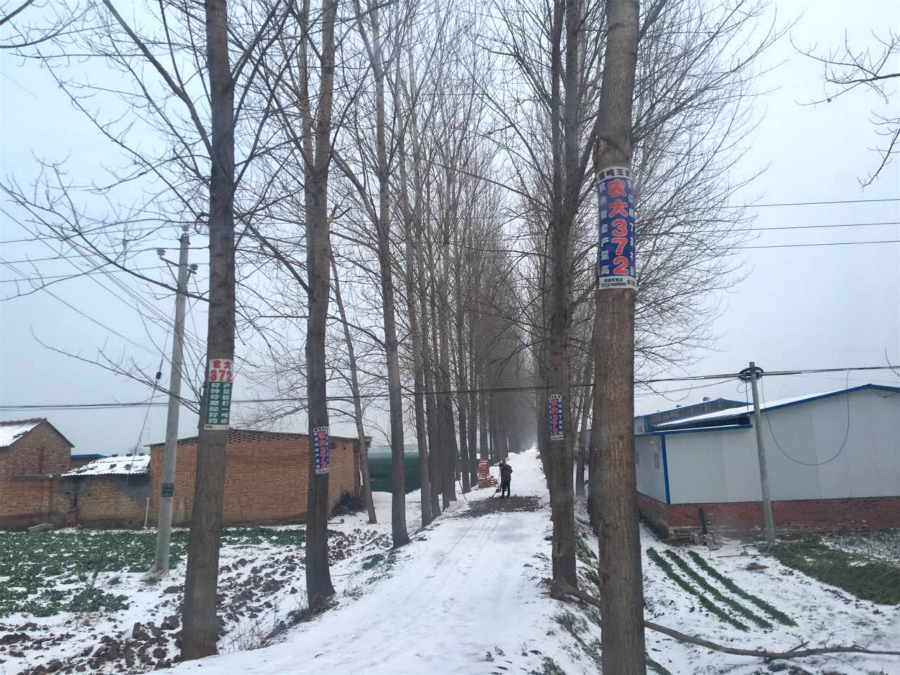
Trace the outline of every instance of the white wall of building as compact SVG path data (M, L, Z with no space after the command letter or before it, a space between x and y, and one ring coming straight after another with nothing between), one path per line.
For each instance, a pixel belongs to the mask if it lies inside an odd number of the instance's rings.
M754 430L750 428L716 431L667 434L666 440L671 504L741 501L752 501L761 499Z
M900 496L900 394L878 390L863 390L776 409L762 415L762 426L772 500L792 500ZM755 428L666 434L666 449L671 503L743 502L761 500ZM665 503L665 483L652 468L652 456L646 466L642 453L637 468L638 490ZM636 438L636 446L652 455L653 441L661 445L660 435L655 434Z
M658 435L637 436L635 440L637 491L661 502L666 504L665 480L663 468L662 447L662 437Z

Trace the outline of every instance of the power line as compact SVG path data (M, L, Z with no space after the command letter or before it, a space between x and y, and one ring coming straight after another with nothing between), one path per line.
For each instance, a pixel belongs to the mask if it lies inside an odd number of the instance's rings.
M59 260L88 259L89 256L85 254L79 254L75 255L62 255L50 257L36 258L29 258L7 261L6 262L13 264L18 264L53 261ZM160 246L151 248L144 249L128 252L134 254L155 251L159 249L166 250L178 250L173 247ZM205 249L207 247L191 247L195 250ZM122 264L128 260L123 261L115 261L115 264ZM107 261L103 264L114 264L111 262ZM197 264L207 264L209 263L199 262Z
M12 405L0 405L0 410L64 410L71 409L90 410L143 407L148 401L126 402L40 405L36 404ZM549 385L522 385L520 386L496 387L460 390L456 389L428 392L419 395L462 395L476 393L516 393L540 391L548 389ZM813 369L765 372L765 377L816 373L885 370L897 370L900 366L895 365L842 368ZM676 377L658 378L636 381L636 386L656 383L713 380L729 381L739 377L739 373L727 373ZM273 398L233 399L231 404L244 405L272 403L292 403L303 402L303 398L296 397L292 398L277 397ZM390 398L388 393L377 393L373 394L361 394L360 398L370 400ZM329 402L354 402L354 396L327 396ZM593 383L572 383L573 388L591 387ZM408 398L415 397L416 393L406 391L401 395ZM166 406L167 402L152 402L154 406ZM196 403L182 398L182 403Z
M813 243L791 244L766 245L744 246L735 247L742 250L753 249L787 248L804 247L837 246L856 245L896 244L900 242L900 240L878 240L880 241L825 242Z
M833 228L840 227L862 227L875 226L900 225L900 221L886 221L884 222L852 223L840 223L832 224L810 225L786 226L764 227L757 227L734 229L729 231L775 231L788 230L811 229Z
M877 198L873 199L839 200L809 201L811 202L792 202L770 203L754 204L739 206L731 206L727 208L753 208L776 207L810 206L867 203L900 202L900 198Z
M820 462L807 462L794 458L785 451L780 444L772 426L771 417L768 413L765 416L768 428L777 448L786 458L795 463L803 466L816 467L826 465L837 459L841 454L845 448L849 437L851 423L850 404L850 396L848 391L844 393L846 401L846 419L845 434L842 442L836 453L827 460ZM766 406L765 397L765 385L763 376L762 381L762 391L763 405ZM849 382L851 370L847 370L845 389L849 389Z
M120 268L111 270L105 267L111 263L105 260L91 270L96 271L105 276L109 281L127 294L136 304L132 305L110 288L92 276L91 280L125 305L137 310L142 317L138 304L143 306L159 321L171 328L171 322L166 314L151 304L137 293L130 287L111 275L115 271L127 271ZM71 259L80 259L86 262L92 262L91 253L85 250L84 245L72 239L62 239L77 255L71 256L61 255L60 258L64 259L81 274L83 270ZM184 334L185 341L189 344L193 341L200 341L199 337L193 336L186 330ZM44 246L53 250L53 248L48 242L40 240ZM149 248L144 250L154 250Z
M154 267L131 268L129 270L117 269L104 270L96 269L92 271L78 272L70 274L38 276L34 276L16 279L0 279L0 283L21 283L27 281L29 282L34 281L41 282L49 280L70 279L107 273L118 273L141 272L166 269L168 268L159 265Z
M123 339L134 346L155 355L154 351L138 343L90 316L84 312L60 297L45 287L40 289L88 320ZM26 275L9 263L1 260L0 263L8 267L14 272L24 278Z

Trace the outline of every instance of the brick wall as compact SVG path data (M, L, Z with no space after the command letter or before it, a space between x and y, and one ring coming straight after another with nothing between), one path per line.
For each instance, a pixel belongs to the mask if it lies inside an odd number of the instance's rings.
M61 492L66 498L68 509L68 524L72 525L76 523L92 527L139 527L143 526L150 488L150 476L146 475L113 475L70 477L62 479Z
M831 531L869 529L874 530L900 527L900 497L835 499L783 501L773 502L773 517L776 529L781 532L804 531ZM745 536L765 528L762 504L758 502L693 504L666 505L646 495L638 494L638 504L640 512L657 529L665 533L674 528L701 529L700 510L702 506L708 526L719 532L739 534Z
M0 529L20 529L44 522L61 522L65 520L66 501L60 494L58 481L52 477L69 470L71 447L47 422L43 422L9 447L0 449Z
M304 521L307 509L308 455L308 437L300 434L285 434L232 430L229 434L226 462L223 524L276 524ZM343 493L359 494L358 461L355 451L356 441L334 437L332 441L329 498L332 509L338 504ZM173 521L180 525L188 524L191 515L196 467L196 438L179 442L173 504ZM156 524L164 445L151 446L150 522Z

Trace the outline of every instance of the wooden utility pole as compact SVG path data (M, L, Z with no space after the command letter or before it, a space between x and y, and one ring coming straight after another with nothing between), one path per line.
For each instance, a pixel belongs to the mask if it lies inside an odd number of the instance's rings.
M767 543L772 546L775 542L774 525L767 470L767 464L762 433L762 427L757 382L759 377L763 375L763 370L755 366L755 362L750 362L749 368L741 372L742 379L749 379L752 387L754 414L754 423L756 434L759 466L764 512L766 536Z
M185 313L187 295L189 238L186 225L180 240L180 249L176 290L176 304L169 386L169 396L163 465L161 478L157 527L157 545L154 565L148 573L147 577L160 578L165 577L169 570L169 557L172 523L172 507L177 451L177 442L180 407Z
M600 550L602 645L602 672L638 675L646 673L641 557L634 460L634 341L636 278L634 247L634 204L631 189L632 127L632 106L639 35L639 0L606 0L607 40L597 123L598 134L594 154L594 168L598 183L599 215L598 289L596 293L596 310L600 323L596 345L594 425L598 425Z
M206 56L209 80L211 136L209 199L209 236L210 264L207 354L209 363L203 401L208 409L211 393L213 362L233 363L235 336L235 274L233 198L234 194L234 90L229 61L229 39L227 0L206 0ZM206 416L202 414L197 453L197 463L185 585L181 659L185 661L215 654L218 635L216 615L218 574L228 430L227 414L221 418L226 424L206 424Z

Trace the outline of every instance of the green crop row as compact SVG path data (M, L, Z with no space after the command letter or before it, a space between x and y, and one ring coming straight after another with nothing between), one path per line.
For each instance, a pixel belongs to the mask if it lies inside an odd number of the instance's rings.
M665 554L686 574L703 589L709 593L716 599L730 607L735 611L744 616L762 628L772 629L772 624L764 618L760 617L743 605L732 598L728 597L723 594L716 588L710 584L705 579L674 551L668 549Z
M728 623L743 631L749 630L745 624L731 616L713 603L677 573L671 565L653 548L647 548L648 558L662 569L664 573L668 576L687 592L697 597L701 605L724 622Z
M694 551L690 551L689 554L693 561L705 572L711 577L717 580L731 592L747 600L755 605L781 624L788 626L796 626L796 623L788 616L764 600L752 594L745 591L736 584L730 579L720 573L707 562L704 558Z

